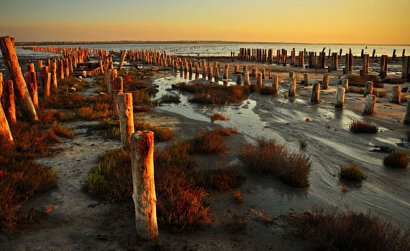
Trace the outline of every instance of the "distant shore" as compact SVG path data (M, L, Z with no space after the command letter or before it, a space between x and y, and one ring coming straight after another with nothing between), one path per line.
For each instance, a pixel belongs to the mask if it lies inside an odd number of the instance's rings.
M298 45L302 44L313 45L352 45L375 46L383 46L381 45L390 46L410 46L410 44L379 44L345 43L306 43L284 42L263 42L241 41L188 41L190 40L182 41L139 41L126 40L122 41L50 41L28 42L16 42L16 46L21 46L36 45L40 46L47 45L69 45L100 44L293 44Z

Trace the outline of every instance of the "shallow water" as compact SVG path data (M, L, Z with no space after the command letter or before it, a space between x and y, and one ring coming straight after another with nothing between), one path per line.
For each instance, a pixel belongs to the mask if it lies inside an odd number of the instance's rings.
M388 219L410 225L410 185L408 180L409 170L393 170L385 168L382 164L382 160L385 154L373 152L374 146L380 145L393 147L401 142L401 137L386 129L376 136L370 135L353 136L349 131L348 125L352 119L363 119L362 116L346 109L342 111L336 111L331 105L310 105L305 101L299 98L293 101L287 100L280 96L276 97L253 95L240 104L218 107L207 107L188 103L188 96L172 89L172 93L178 93L182 99L180 104L164 104L157 109L179 114L188 118L203 121L210 121L210 116L216 112L228 115L231 120L215 122L227 127L235 127L251 142L259 138L271 138L286 144L293 151L297 151L299 147L299 139L305 139L308 143L306 152L312 159L312 171L310 177L311 186L307 189L297 189L291 188L270 177L249 177L244 189L250 191L244 194L246 206L255 206L274 216L278 216L296 210L307 210L316 205L353 209L365 212L369 211ZM338 177L339 167L348 161L358 164L363 167L369 178L360 186L354 186L350 184L341 182ZM159 86L158 98L167 93L172 83L189 82L179 76L158 79L154 82ZM342 185L350 190L345 193L340 192ZM310 118L313 122L305 122L306 118Z

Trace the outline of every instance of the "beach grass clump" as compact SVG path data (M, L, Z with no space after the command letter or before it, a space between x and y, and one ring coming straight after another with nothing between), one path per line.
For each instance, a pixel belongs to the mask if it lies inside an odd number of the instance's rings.
M58 122L54 122L51 126L51 128L56 135L60 137L71 139L73 139L75 136L74 131L70 129Z
M247 220L246 216L240 215L236 213L232 213L228 219L225 223L226 228L234 233L241 232L245 231L247 226Z
M226 121L229 120L229 116L228 116L224 114L218 113L214 113L211 118L212 123L213 122L218 120L222 121Z
M384 158L384 162L383 162L385 166L395 168L407 168L409 161L409 152L406 150L394 150Z
M181 102L180 97L177 95L164 95L160 98L159 102L162 104L166 104L175 103L177 104Z
M62 122L66 122L71 120L74 118L73 113L65 111L62 111L51 109L40 108L39 113L38 111L39 120L43 123L54 123L55 121Z
M221 105L235 103L242 101L247 98L249 93L247 87L241 86L226 86L215 84L210 84L196 83L192 84L180 83L172 87L181 91L188 92L194 95L189 101L193 103Z
M289 219L291 223L296 229L296 234L309 242L313 245L312 249L317 250L410 250L410 231L397 227L390 223L383 222L379 217L373 216L369 213L358 213L350 211L345 213L329 212L325 212L321 209L317 209L312 212L306 213L299 213L292 215Z
M199 170L194 173L194 178L197 185L206 189L206 191L212 191L223 192L238 188L245 182L245 177L239 173L236 169L230 168L217 168L219 169Z
M363 121L359 121L355 120L356 121L352 121L349 126L350 126L350 131L354 133L360 133L375 134L378 132L378 128L377 126Z
M172 130L168 128L156 126L149 123L135 121L134 123L135 131L141 131L146 130L153 131L154 133L154 135L155 141L162 142L168 141L173 139L174 136Z
M342 166L339 173L339 177L344 180L356 182L361 182L367 178L363 170L358 166L354 164L347 164L343 166Z
M249 144L245 145L242 149L240 155L241 160L250 171L263 174L274 175L284 182L295 187L309 187L309 175L311 168L310 158L303 154L290 152L285 146L278 143L274 140L265 140L263 139L258 141L257 145Z
M0 142L0 231L5 230L12 230L20 223L25 223L24 218L25 212L20 206L26 201L33 197L35 194L48 191L54 188L57 184L58 176L55 170L49 167L35 163L33 158L49 156L51 152L48 147L59 141L49 124L31 124L22 122L18 122L10 128L14 137L15 144L11 145L5 142Z
M222 154L226 153L227 149L224 139L224 136L218 131L213 130L211 131L206 131L201 134L197 137L189 141L192 147L191 149L193 153L200 154Z
M111 201L124 201L130 198L132 194L132 184L130 152L122 149L115 149L107 152L100 156L98 162L99 162L98 167L92 169L87 178L86 183L86 189L102 200Z
M79 119L91 121L93 120L97 120L109 117L113 115L114 114L113 109L111 103L101 103L99 102L91 106L83 107L77 109L76 114L77 118Z

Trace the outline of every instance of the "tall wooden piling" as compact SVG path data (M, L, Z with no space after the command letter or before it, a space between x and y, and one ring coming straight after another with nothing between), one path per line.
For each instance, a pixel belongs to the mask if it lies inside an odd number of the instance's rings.
M249 85L250 83L250 79L249 72L247 69L245 72L245 78L244 83L245 85Z
M121 70L127 54L127 51L125 50L123 50L121 56L120 62L119 63L118 70Z
M291 97L295 97L296 95L296 88L297 86L296 79L294 79L290 81L289 84L289 89L288 96Z
M367 95L366 97L364 109L363 114L366 115L373 115L375 111L375 109L377 98L375 95Z
M237 76L236 84L238 85L242 85L242 76L243 75L239 74Z
M323 88L324 90L328 90L329 89L329 85L330 79L328 74L325 74L323 78Z
M257 84L258 87L261 91L263 84L263 82L262 73L258 73Z
M121 139L122 145L126 148L128 148L130 144L130 135L135 132L134 131L134 127L133 104L133 100L132 93L121 93L117 95L117 100L119 112L120 129L121 135Z
M400 104L401 100L401 90L400 86L396 85L397 86L393 86L392 91L392 97L391 102L394 103Z
M309 86L310 84L309 78L309 74L307 73L305 73L304 76L304 84L305 86Z
M7 66L13 81L15 85L16 89L23 111L29 121L38 121L37 113L29 93L26 82L22 73L15 50L14 42L14 38L8 37L0 37L0 43L1 49L5 64Z
M272 81L273 93L275 95L277 95L279 91L279 76L276 74L275 73L272 77Z
M335 107L338 108L343 108L344 106L345 92L345 88L339 86L337 89L336 94L336 102Z
M4 111L8 120L9 124L16 124L17 122L16 109L15 102L14 85L12 80L8 80L4 82L3 94L4 96Z
M30 95L32 99L33 104L37 109L39 104L38 96L38 92L37 75L35 71L35 68L33 63L30 63L28 66L27 79L28 87Z
M319 103L320 101L320 92L321 86L320 88L320 83L315 83L313 86L311 96L311 103Z
M155 189L154 168L154 133L151 131L139 131L130 135L131 154L132 177L133 183L133 198L135 210L135 219L137 235L141 238L151 241L157 241L159 235L158 231L156 211L156 201L157 201Z

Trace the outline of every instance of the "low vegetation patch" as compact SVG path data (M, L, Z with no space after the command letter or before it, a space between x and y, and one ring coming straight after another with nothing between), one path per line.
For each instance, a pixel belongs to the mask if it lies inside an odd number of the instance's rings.
M162 104L177 103L177 104L181 102L180 97L177 95L164 95L160 98L159 102Z
M138 122L136 120L134 124L135 130L136 131L141 130L149 130L154 132L154 137L156 141L161 142L172 140L174 136L172 130L171 130L168 128L155 126L151 124L142 122Z
M303 154L299 153L292 153L284 146L273 140L259 140L257 145L249 144L245 145L242 149L240 155L241 160L250 171L265 174L274 175L284 182L295 187L309 187L309 175L311 168L310 158Z
M77 118L85 120L89 120L89 121L102 119L105 118L112 116L114 113L111 103L96 103L95 105L84 107L79 108L76 112Z
M315 250L410 250L410 232L399 228L389 223L386 223L377 217L369 214L351 212L341 213L333 212L327 213L322 210L316 210L310 213L296 214L290 217L290 221L296 228L296 234L312 243Z
M344 166L342 166L340 171L339 176L340 178L345 180L357 182L360 182L366 179L366 176L363 170L358 166L354 164L347 164Z
M191 144L192 140L188 140L179 143L175 143L164 149L155 151L155 177L157 197L157 212L159 224L166 225L177 231L188 230L198 227L207 225L211 223L211 215L209 207L209 192L215 192L226 191L237 188L244 182L245 178L234 169L226 169L198 170L195 162L191 154L198 151L193 149L198 146ZM117 202L131 199L132 187L132 180L130 164L130 154L127 150L118 149L106 153L100 157L99 166L94 168L90 173L87 179L87 190L103 200ZM217 131L219 136L222 133Z
M211 120L213 122L218 120L223 121L229 120L229 117L226 115L220 113L216 113L212 115Z
M205 131L199 136L191 140L190 143L192 147L192 152L195 153L200 154L198 153L207 154L222 154L226 153L227 149L223 136L217 131Z
M409 155L408 151L404 150L396 150L392 152L384 158L384 165L388 167L397 168L407 168L409 161Z
M236 103L246 99L249 94L248 88L243 86L226 86L215 84L206 84L198 83L192 84L180 83L172 87L179 90L191 93L195 96L188 101L195 103L206 104L222 105L232 103Z
M354 133L361 133L376 134L378 131L378 127L369 123L362 121L352 121L349 126L350 126L350 131Z

